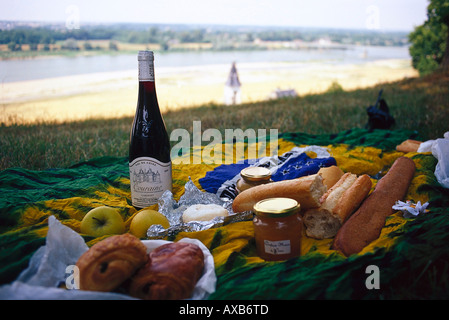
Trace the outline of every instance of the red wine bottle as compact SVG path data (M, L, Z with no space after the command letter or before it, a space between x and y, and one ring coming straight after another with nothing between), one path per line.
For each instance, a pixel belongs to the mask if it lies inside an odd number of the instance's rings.
M172 190L172 173L170 153L170 143L169 138L163 118L159 108L155 86L154 67L154 55L152 51L139 51L138 58L139 71L138 76L139 81L138 98L137 106L130 136L129 155L129 164L131 195L132 205L138 209L144 208L157 203L158 200L166 190Z

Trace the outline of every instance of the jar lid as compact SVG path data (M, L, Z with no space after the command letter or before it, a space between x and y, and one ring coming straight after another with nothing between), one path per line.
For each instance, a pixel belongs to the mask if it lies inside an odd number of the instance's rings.
M248 167L242 170L241 170L240 174L243 179L250 181L255 181L268 180L270 179L272 174L270 169L263 167Z
M258 215L273 217L278 217L287 216L298 212L300 208L300 204L294 199L288 198L278 197L280 198L270 198L262 200L256 203L253 208L257 216Z

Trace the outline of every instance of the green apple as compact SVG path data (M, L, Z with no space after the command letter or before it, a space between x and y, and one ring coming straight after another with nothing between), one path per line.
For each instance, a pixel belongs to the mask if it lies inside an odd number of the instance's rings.
M102 206L93 209L88 212L85 216L81 222L81 232L88 235L96 237L112 234L121 234L125 232L125 224L118 210L107 206Z

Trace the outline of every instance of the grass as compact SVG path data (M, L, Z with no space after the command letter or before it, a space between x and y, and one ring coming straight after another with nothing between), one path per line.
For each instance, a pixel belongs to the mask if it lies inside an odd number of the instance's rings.
M193 120L201 120L202 131L211 128L219 129L224 137L224 129L277 129L281 132L304 132L312 134L334 133L356 127L364 127L368 119L366 108L375 102L380 89L383 88L383 96L387 102L396 121L395 129L405 129L418 131L422 140L434 139L442 136L449 128L447 121L449 117L449 73L438 72L425 77L411 78L375 86L370 88L349 91L333 90L320 94L311 94L298 97L273 100L230 106L211 104L169 111L163 114L169 133L176 128L183 128L192 133ZM88 119L81 121L59 123L55 122L43 122L32 124L0 124L0 170L12 167L19 167L37 170L66 167L91 158L103 156L126 156L128 152L129 133L132 121L131 116L113 119Z

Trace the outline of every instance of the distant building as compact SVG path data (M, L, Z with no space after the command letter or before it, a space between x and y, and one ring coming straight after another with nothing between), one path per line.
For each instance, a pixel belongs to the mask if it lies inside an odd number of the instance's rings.
M225 84L224 93L224 101L226 105L233 105L241 103L241 88L240 90L241 84L238 75L235 62L233 62L228 78Z
M295 97L298 95L296 91L297 90L292 89L282 90L278 88L274 91L270 93L269 98L270 99L275 99L289 97Z

